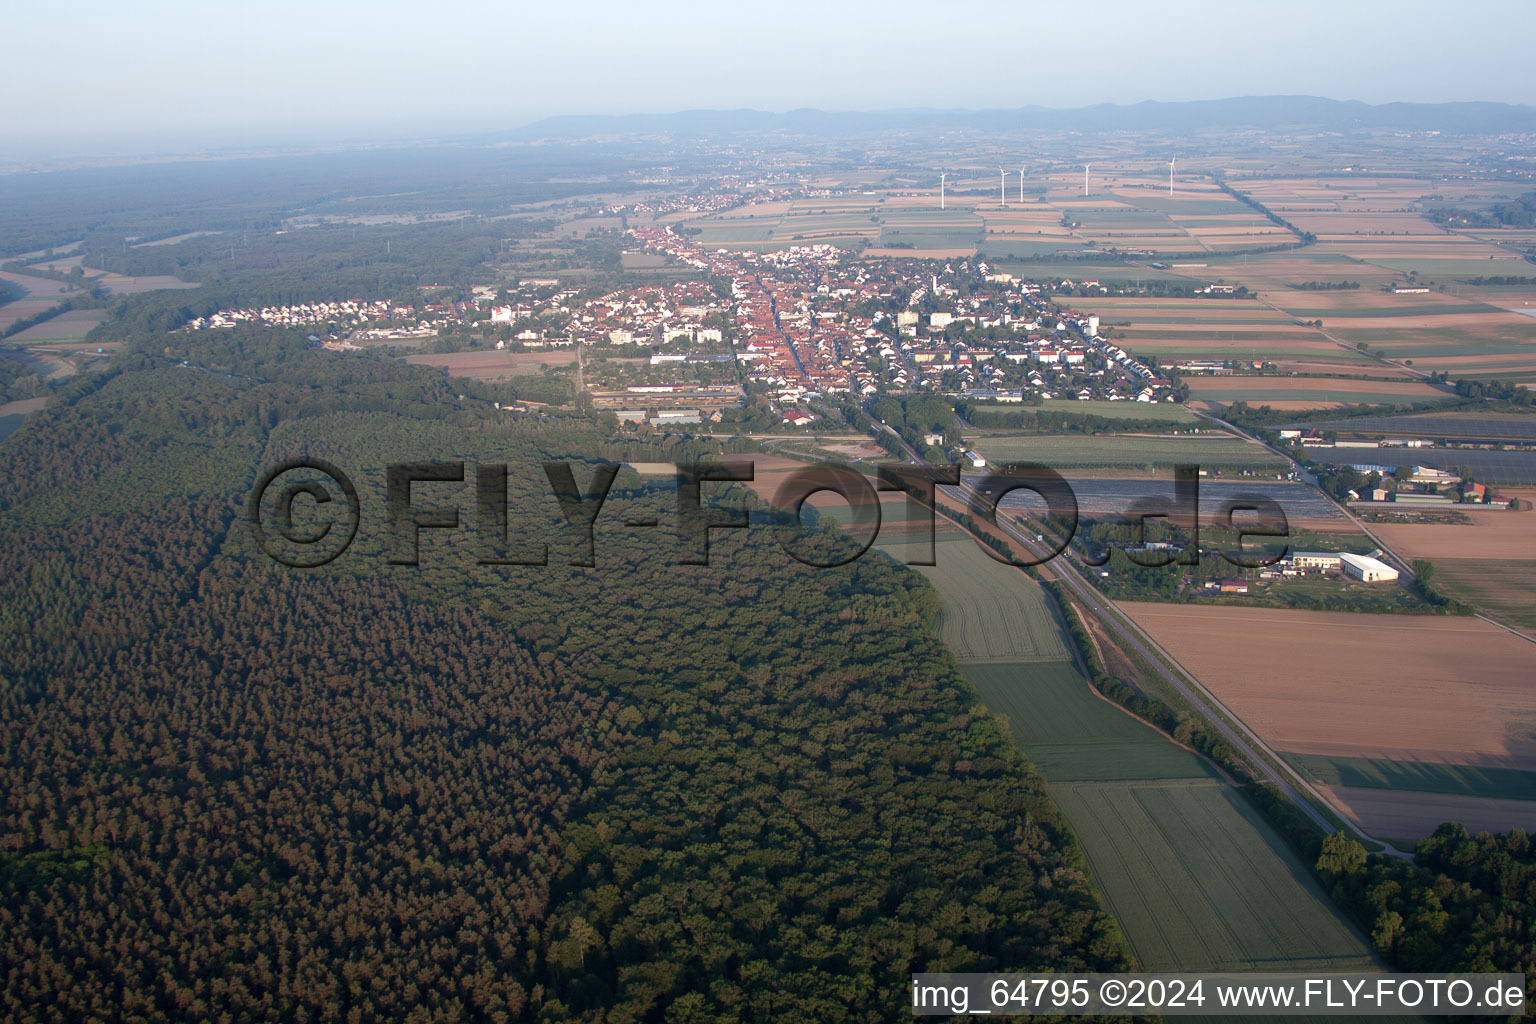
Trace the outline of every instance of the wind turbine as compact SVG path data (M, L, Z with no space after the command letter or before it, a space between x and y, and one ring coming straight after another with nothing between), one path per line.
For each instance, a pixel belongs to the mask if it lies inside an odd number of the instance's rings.
M1172 198L1174 193L1174 170L1176 158L1171 158L1169 162L1169 197Z
M1021 205L1025 202L1024 185L1025 167L1021 164L1020 173L1020 187L1019 200Z
M1083 195L1086 196L1089 194L1089 176L1091 168L1091 163L1085 164L1084 178Z
M1000 205L1006 209L1006 170L1000 167Z
M946 174L941 172L940 179L941 177L940 201L941 199L940 207L942 211L945 207L944 189Z

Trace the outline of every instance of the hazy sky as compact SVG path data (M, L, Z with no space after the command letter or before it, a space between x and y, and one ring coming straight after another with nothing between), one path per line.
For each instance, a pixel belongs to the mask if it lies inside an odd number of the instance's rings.
M1297 93L1379 102L1483 99L1536 104L1536 78L1520 51L1536 26L1532 0L1464 0L1455 4L1373 0L1227 0L1099 0L1095 2L800 2L546 3L277 0L238 4L160 0L75 0L66 4L15 3L6 12L7 57L0 64L0 144L44 137L117 137L176 132L213 138L270 137L333 126L348 133L410 134L510 127L552 114L659 112L688 108L835 109L1049 106Z

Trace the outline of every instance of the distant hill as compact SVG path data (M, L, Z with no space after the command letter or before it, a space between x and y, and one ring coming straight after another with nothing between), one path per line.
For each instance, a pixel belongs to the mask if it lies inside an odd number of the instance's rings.
M1112 131L1140 130L1185 132L1227 128L1308 129L1348 132L1388 129L1439 131L1448 134L1480 134L1536 131L1536 107L1489 102L1371 104L1307 96L1262 96L1180 102L1147 101L1129 105L1104 104L1072 109L1027 106L1013 109L973 110L908 109L866 112L835 112L807 109L776 113L753 110L692 110L666 114L563 116L540 120L511 133L514 139L561 138L662 133L689 135L777 132L811 135L846 135L906 129L1047 130Z

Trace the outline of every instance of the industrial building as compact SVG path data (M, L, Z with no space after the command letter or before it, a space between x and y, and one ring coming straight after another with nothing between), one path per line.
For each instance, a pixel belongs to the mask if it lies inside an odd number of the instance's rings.
M1365 582L1377 582L1396 581L1400 573L1383 562L1373 557L1348 553L1341 553L1338 558L1346 574Z
M1293 568L1300 569L1316 569L1329 570L1338 569L1341 564L1341 554L1329 552L1304 552L1298 551L1291 556L1290 563Z

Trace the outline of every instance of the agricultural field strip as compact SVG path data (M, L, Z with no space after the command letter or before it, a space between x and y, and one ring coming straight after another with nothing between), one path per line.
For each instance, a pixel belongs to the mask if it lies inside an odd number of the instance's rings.
M1477 766L1295 753L1281 751L1281 755L1299 770L1329 786L1424 792L1515 800L1536 800L1536 771L1505 768L1488 765Z
M1483 620L1454 617L1320 612L1228 606L1116 602L1118 609L1137 623L1272 748L1310 754L1375 757L1396 760L1484 764L1536 770L1536 701L1527 684L1536 663L1536 645ZM1476 676L1465 673L1462 651L1481 650L1484 664ZM1414 649L1412 672L1395 668L1406 644ZM1212 645L1205 641L1216 634L1243 638L1242 645ZM1359 665L1345 680L1339 665Z
M1440 436L1472 438L1536 440L1536 416L1480 417L1475 414L1364 417L1286 424L1291 429L1299 428L1336 431L1342 434L1376 434L1411 437Z
M1133 467L1156 464L1194 463L1215 466L1285 467L1285 461L1262 446L1230 434L1155 436L1133 435L1102 436L1080 435L1037 435L1025 437L966 437L980 452L996 463L1022 459L1041 462L1054 467L1089 466L1112 467Z
M1236 798L1218 782L1167 787L1155 784L1065 784L1058 798L1083 842L1091 868L1145 969L1372 969L1370 953L1288 856L1277 852L1278 837L1268 835L1231 802Z
M998 562L973 543L946 544L936 550L936 566L914 566L946 597L935 630L962 663L981 662L1061 661L1070 657L1070 651L1044 591L1014 568ZM899 560L906 551L889 542L879 545Z

